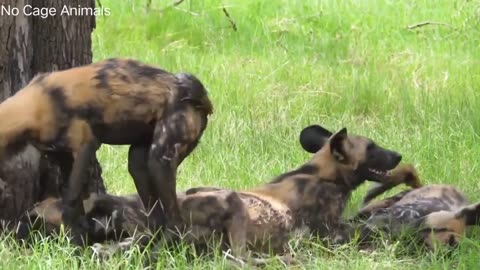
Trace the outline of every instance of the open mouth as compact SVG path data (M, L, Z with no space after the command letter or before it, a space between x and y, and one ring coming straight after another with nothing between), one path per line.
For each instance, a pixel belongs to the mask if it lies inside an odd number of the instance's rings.
M387 179L393 175L392 171L390 170L386 170L370 168L367 168L366 172L367 170L366 177L364 178L371 180L371 181L380 182L386 181Z
M391 171L387 170L388 171L380 170L376 169L368 168L368 171L374 175L381 177L388 176L390 176L392 174Z

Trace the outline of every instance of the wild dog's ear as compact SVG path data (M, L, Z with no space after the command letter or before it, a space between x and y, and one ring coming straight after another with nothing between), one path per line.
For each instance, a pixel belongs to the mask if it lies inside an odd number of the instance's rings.
M457 211L455 215L456 218L465 218L467 227L468 226L475 225L480 225L480 202L478 202L465 207L464 207Z
M345 160L346 156L346 155L343 142L347 139L347 130L346 128L342 128L342 129L333 135L331 137L329 141L332 155L336 160L341 162Z
M326 129L318 125L312 125L303 129L300 134L300 142L304 150L310 153L315 153L319 151L324 145L328 140L331 137L332 133Z

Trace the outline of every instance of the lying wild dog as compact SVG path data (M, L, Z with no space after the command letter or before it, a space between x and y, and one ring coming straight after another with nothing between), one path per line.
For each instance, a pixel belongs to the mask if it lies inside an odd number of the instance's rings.
M480 216L480 203L470 204L464 194L454 187L449 185L436 185L422 186L418 180L416 171L413 166L407 166L397 171L396 184L400 184L403 180L415 188L407 190L390 197L368 204L361 209L354 218L354 222L362 222L361 244L369 243L378 232L385 232L393 236L399 236L404 229L412 229L415 234L414 237L430 249L434 248L436 243L449 246L456 246L464 233L466 227L470 225L476 225ZM365 204L394 186L387 183L386 187L377 187L370 190L365 198Z
M69 178L69 187L63 201L81 214L81 190L84 183L86 162L94 156L101 143L115 145L129 144L128 168L144 205L148 208L153 208L152 229L163 227L169 219L173 223L180 220L176 198L176 170L186 156L192 152L198 143L207 125L208 115L212 113L212 105L202 84L194 75L186 73L173 74L159 68L129 59L110 59L92 64L54 72L38 74L23 88L0 104L0 157L16 151L28 143L33 144L41 150L71 152L74 158Z
M387 171L396 167L401 159L401 155L393 151L381 147L368 138L354 135L348 135L345 127L335 134L315 124L306 128L300 133L300 141L303 148L314 155L311 159L296 169L280 175L268 183L252 189L237 192L226 189L203 187L191 189L177 195L181 215L183 220L191 230L183 240L197 244L201 244L204 238L216 234L225 235L227 243L236 257L245 257L248 248L253 251L283 253L292 231L304 228L318 236L334 243L341 243L349 240L352 229L342 218L343 211L352 191L366 180L381 182L388 180ZM135 224L144 224L145 221L134 214L123 215L123 213L134 213L142 210L137 205L128 203L135 201L132 197L120 197L108 195L100 195L91 201L85 202L87 211L93 215L106 213L115 220L113 228L119 228L131 235ZM44 215L45 210L41 205L30 212L32 217L39 217L50 224L51 218Z

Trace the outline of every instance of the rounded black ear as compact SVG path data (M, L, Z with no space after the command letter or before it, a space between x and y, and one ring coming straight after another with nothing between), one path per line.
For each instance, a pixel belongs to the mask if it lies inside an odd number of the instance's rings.
M320 150L330 137L333 133L318 125L312 125L303 129L300 134L300 143L304 150L310 153L315 153Z

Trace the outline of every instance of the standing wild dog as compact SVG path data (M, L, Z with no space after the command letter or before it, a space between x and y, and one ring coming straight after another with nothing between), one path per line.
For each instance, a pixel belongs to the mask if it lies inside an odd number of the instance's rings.
M401 159L401 155L393 151L382 148L371 140L362 136L348 135L345 127L335 134L317 125L306 127L300 134L300 142L304 149L314 155L311 159L296 169L280 175L268 183L252 189L237 192L226 189L203 187L191 189L177 195L181 216L191 230L183 239L201 245L204 238L216 234L225 235L227 244L231 247L234 256L245 257L247 247L257 252L283 252L291 233L297 229L308 228L310 232L337 243L348 241L352 228L342 220L342 214L351 192L367 179L380 182L388 180L387 171L396 167ZM89 213L109 213L114 225L109 228L127 228L123 231L130 231L129 236L133 233L131 224L144 224L144 220L131 213L141 210L128 204L132 197L119 197L108 195L102 195L85 204L91 205ZM31 212L34 218L39 217L48 223L50 218L42 214L46 210L41 207ZM129 213L127 217L121 213Z
M185 157L189 155L198 143L207 124L207 116L212 113L212 105L202 84L195 76L187 73L173 74L161 69L128 59L110 59L97 63L55 72L39 74L32 79L28 85L0 104L0 157L17 150L28 143L35 145L42 150L72 152L74 159L69 178L69 186L63 201L81 214L82 210L80 196L85 178L84 174L87 161L91 158L102 143L114 145L130 145L128 157L128 170L134 180L139 195L147 209L153 208L153 221L150 226L154 229L166 226L167 220L173 223L180 221L176 197L176 170Z
M464 194L451 185L436 185L422 186L418 180L416 171L413 166L407 166L393 172L396 185L403 181L414 188L381 200L367 204L359 211L352 221L361 222L361 244L369 243L378 232L385 232L393 236L399 236L404 229L413 229L413 237L431 249L438 243L449 246L456 246L468 225L477 225L480 217L480 203L470 204ZM370 190L364 200L365 204L394 186L389 182L385 186L381 185Z

